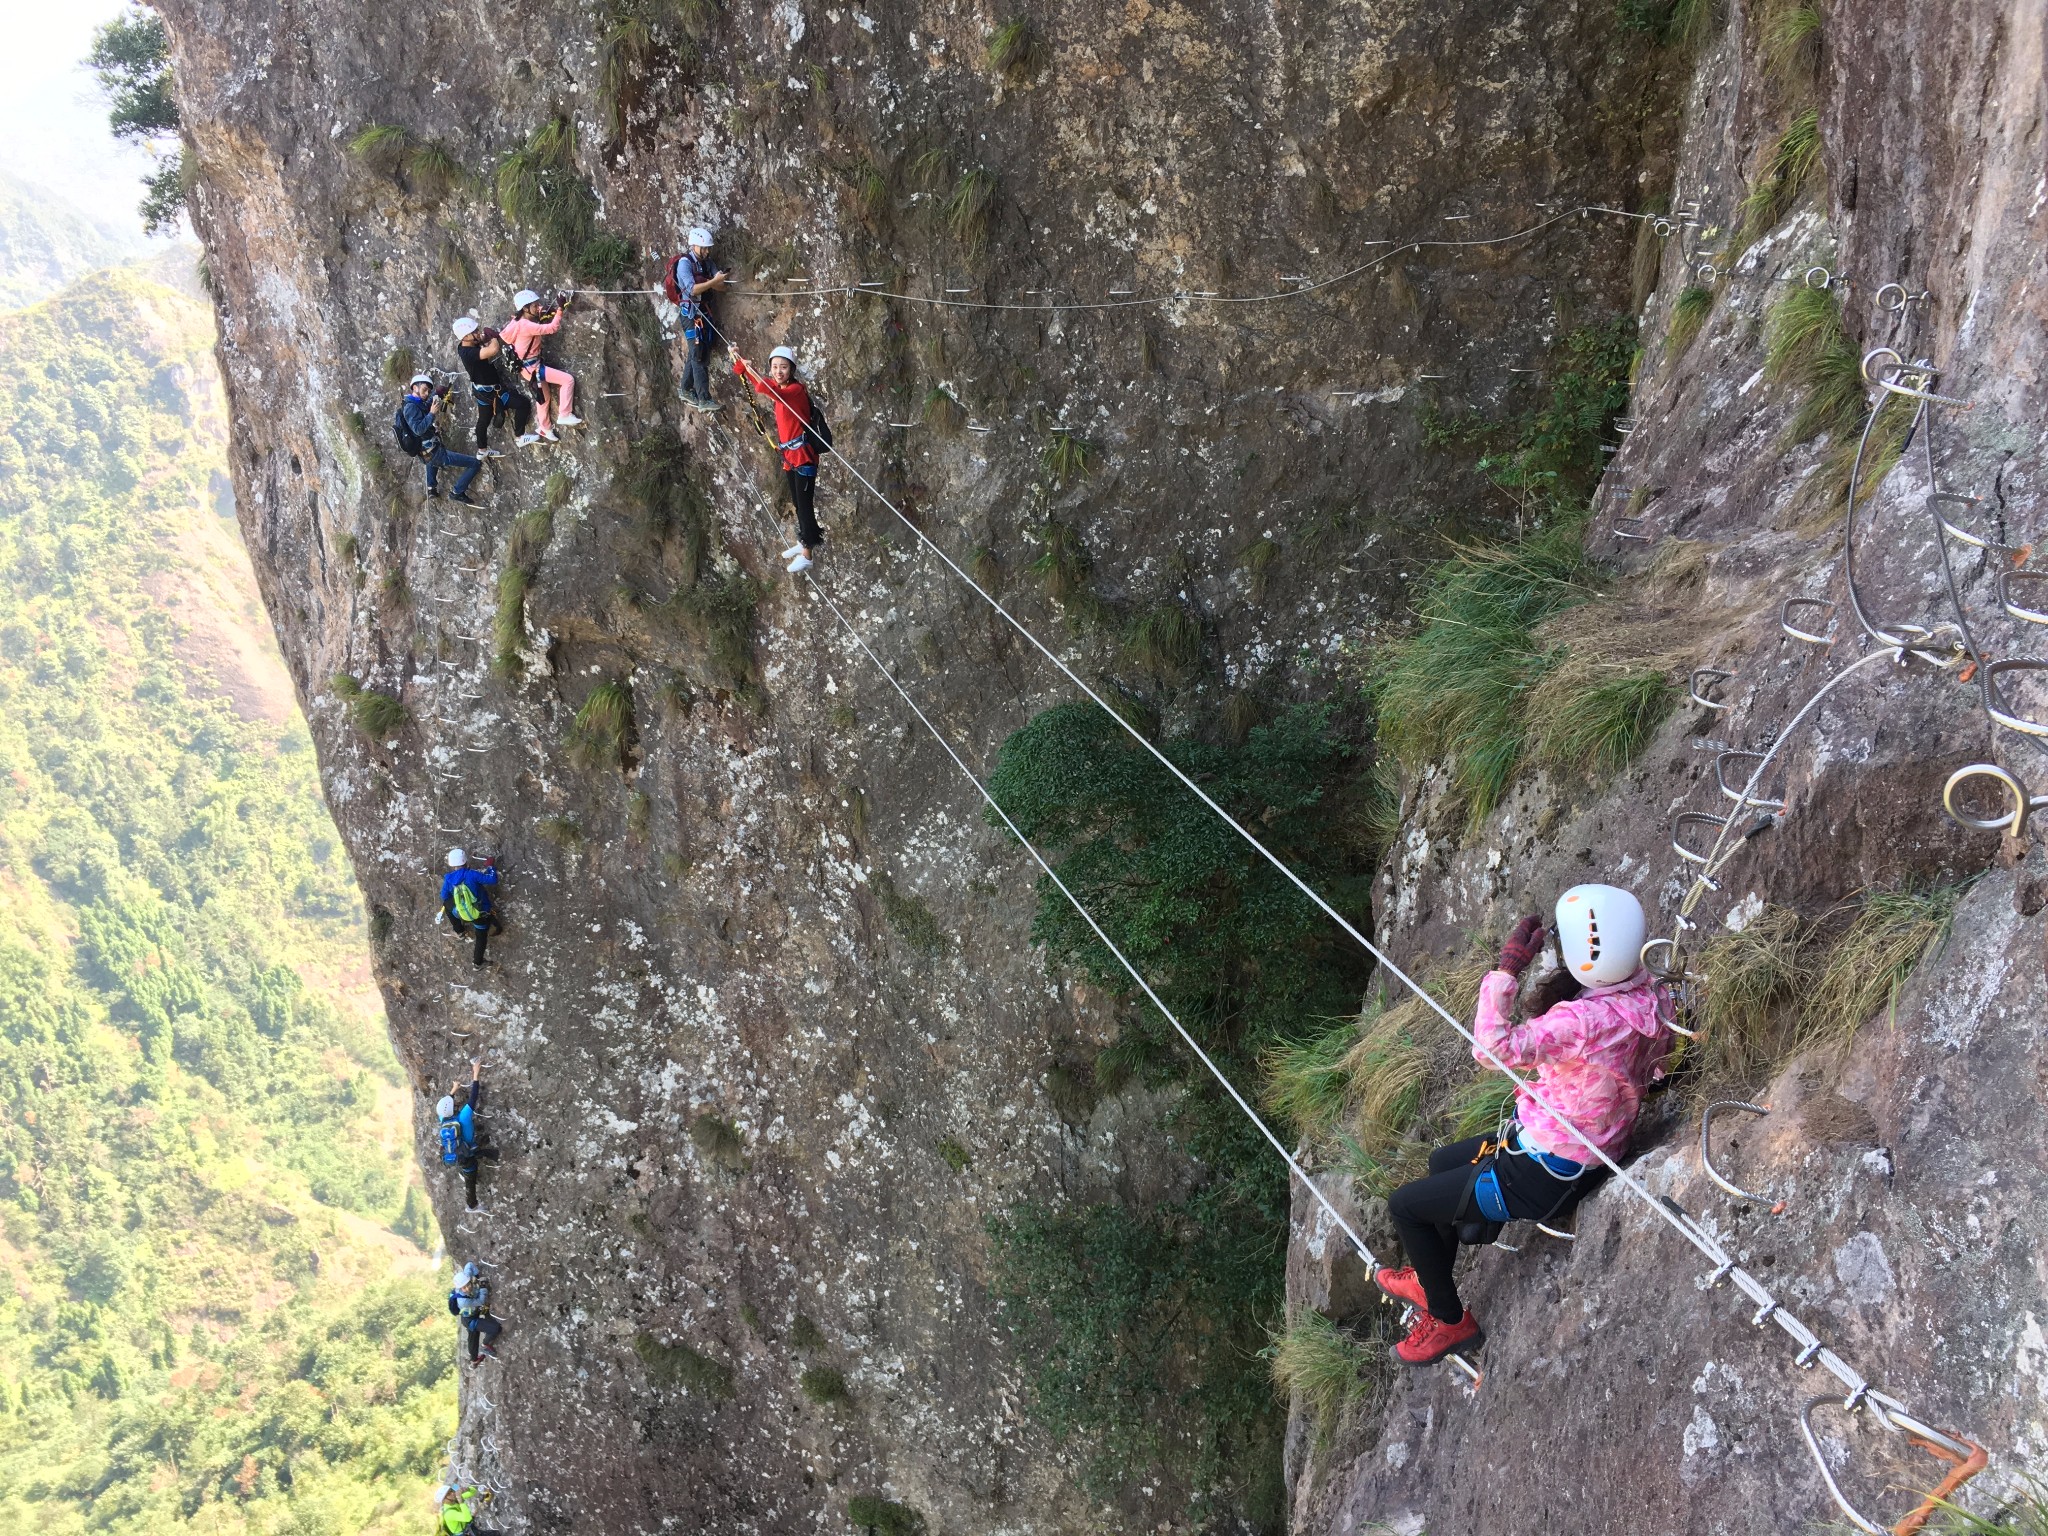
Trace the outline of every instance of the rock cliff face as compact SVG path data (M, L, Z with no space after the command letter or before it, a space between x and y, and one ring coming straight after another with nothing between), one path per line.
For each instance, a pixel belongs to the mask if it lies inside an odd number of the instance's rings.
M385 446L394 379L448 357L446 321L588 270L644 287L688 223L710 222L750 280L722 321L751 353L790 339L830 403L841 449L958 560L1003 586L1023 618L1171 728L1211 720L1229 693L1318 697L1348 686L1473 482L1446 485L1422 405L1514 415L1569 328L1631 309L1660 245L1610 209L1698 198L1701 216L1662 247L1634 416L1605 508L1707 555L1684 644L1738 675L1729 725L1680 714L1630 773L1596 798L1537 781L1468 837L1414 785L1380 920L1397 954L1447 949L1585 868L1664 868L1667 818L1700 778L1702 734L1763 739L1854 644L1844 604L1833 659L1776 639L1776 598L1834 581L1841 540L1801 491L1819 451L1778 452L1784 396L1756 388L1766 299L1814 261L1848 276L1853 329L1883 340L1878 284L1908 282L1900 351L1932 356L1976 412L1942 419L1942 484L1991 494L2014 531L2038 514L2040 8L1891 6L1828 23L1816 87L1830 201L1742 256L1727 229L1754 155L1787 115L1757 66L1761 20L1740 11L1694 61L1625 29L1607 4L1145 4L1045 12L1009 80L986 63L994 14L953 6L763 8L166 0L233 422L239 513L381 941L393 1035L423 1094L481 1050L509 1156L482 1218L440 1208L454 1250L496 1263L509 1347L467 1393L459 1452L530 1529L834 1529L850 1494L881 1493L951 1531L1175 1527L1189 1491L1169 1476L1097 1509L1027 1421L987 1294L982 1220L1022 1191L1168 1188L1182 1174L1136 1095L1063 1126L1046 1073L1112 1028L1108 1009L1030 956L1027 869L809 591L782 578L773 460L737 412L684 418L647 298L596 295L573 309L558 348L590 423L558 449L497 461L483 512L419 500L418 474ZM1508 1530L1548 1512L1575 1529L1773 1530L1819 1512L1776 1367L1672 1247L1646 1238L1603 1267L1593 1235L1639 1219L1603 1195L1568 1271L1573 1323L1518 1275L1496 1281L1492 1382L1475 1407L1433 1375L1295 1466L1298 1527ZM1997 916L2002 875L1969 898L1988 915L1917 983L1929 1001L1827 1091L1866 1103L1900 1174L1887 1189L1862 1151L1815 1151L1774 1120L1769 1146L1827 1208L1782 1261L1858 1307L1858 1352L1894 1391L2019 1453L2044 1439L2025 1318L2048 1313L2038 1261L2005 1226L2034 1190L1968 1118L2038 1108L2039 923ZM1789 758L1791 814L1740 873L1774 901L1823 904L1866 882L1981 867L1993 850L1938 818L1939 780L1984 745L1969 689L1907 673L1844 695ZM827 465L828 589L974 763L1062 689L882 508ZM430 926L438 852L454 841L500 855L512 928L479 974ZM1937 611L1912 459L1885 481L1870 589L1923 624ZM1199 620L1204 680L1172 689L1134 670L1099 617L1166 603ZM926 301L1271 293L1367 267L1306 297L1032 313L789 291L876 282ZM1708 330L1682 357L1663 335L1689 266L1719 271ZM2000 1284L1933 1349L1943 1261L1977 1265ZM569 215L508 224L490 185L511 156ZM330 681L343 674L406 712L372 737ZM1025 570L1065 538L1079 591L1056 603ZM851 1402L807 1401L804 1369L842 1371ZM1967 956L2017 954L1992 988ZM1688 1179L1676 1131L1657 1176ZM1587 1466L1615 1498L1586 1509Z

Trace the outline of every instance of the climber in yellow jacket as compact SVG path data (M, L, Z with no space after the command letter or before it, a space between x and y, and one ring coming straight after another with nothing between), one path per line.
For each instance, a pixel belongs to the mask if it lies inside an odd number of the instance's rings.
M490 1498L489 1492L473 1487L459 1488L452 1484L441 1486L437 1491L437 1536L501 1536L497 1531L476 1524L476 1502Z

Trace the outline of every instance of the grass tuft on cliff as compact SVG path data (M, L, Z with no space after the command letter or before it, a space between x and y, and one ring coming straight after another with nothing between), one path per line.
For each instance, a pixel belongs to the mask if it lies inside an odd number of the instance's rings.
M410 190L429 200L441 200L470 183L469 174L448 149L436 141L421 141L404 127L387 124L371 124L355 135L348 143L349 153L366 167L405 189Z
M878 1495L859 1495L848 1499L847 1518L865 1536L924 1536L927 1529L924 1517L911 1507L888 1500Z
M1317 1445L1327 1444L1344 1410L1373 1396L1390 1375L1385 1347L1369 1350L1322 1313L1299 1308L1284 1330L1273 1335L1264 1353L1275 1387L1282 1393L1292 1395L1306 1411L1315 1426Z
M984 165L963 172L943 205L942 216L946 229L969 257L977 258L985 251L993 226L999 183L997 173Z
M1809 108L1797 114L1775 142L1766 150L1750 189L1738 207L1739 243L1746 246L1754 243L1783 220L1820 165L1822 145L1816 109Z
M1669 348L1674 356L1686 352L1704 328L1714 308L1714 292L1709 288L1695 284L1682 289L1674 301L1668 330Z
M584 768L624 768L633 733L634 713L631 686L623 679L611 679L595 687L576 712L567 738L571 759Z
M665 1344L650 1333L640 1332L633 1337L634 1348L646 1368L649 1377L657 1386L680 1389L718 1401L735 1397L734 1373L731 1367L708 1357L685 1344Z
M987 45L987 62L994 73L1012 88L1027 85L1047 68L1051 60L1051 50L1036 26L1028 17L1017 16L998 26L992 34Z
M622 277L633 261L631 243L598 229L598 199L575 165L577 142L574 124L565 116L555 116L537 127L522 146L508 153L498 164L493 184L502 214L525 234L538 239L547 257L560 268L602 287Z
M1123 638L1123 651L1128 660L1162 685L1179 685L1193 678L1201 667L1203 638L1201 622L1180 602L1167 601L1146 610L1131 623Z
M1788 431L1789 441L1801 443L1824 431L1840 439L1857 432L1866 404L1860 357L1846 330L1838 297L1831 291L1800 286L1792 287L1770 310L1766 332L1765 372L1772 382L1801 390L1801 402Z

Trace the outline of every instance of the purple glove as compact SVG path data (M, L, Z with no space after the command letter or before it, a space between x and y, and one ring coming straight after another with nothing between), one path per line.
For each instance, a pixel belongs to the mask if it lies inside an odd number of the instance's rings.
M1498 968L1517 978L1543 946L1545 930L1542 918L1530 914L1519 921L1504 944L1499 954Z

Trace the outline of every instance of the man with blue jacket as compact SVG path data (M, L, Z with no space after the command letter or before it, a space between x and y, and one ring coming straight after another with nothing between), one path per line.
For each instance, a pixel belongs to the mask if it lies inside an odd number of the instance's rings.
M464 1180L467 1209L476 1210L478 1205L476 1189L480 1158L498 1162L500 1151L483 1141L476 1124L476 1114L482 1099L481 1058L472 1060L472 1076L465 1090L459 1079L437 1103L437 1134L443 1162L456 1168Z
M466 505L476 505L467 492L482 467L480 458L449 449L441 440L441 418L447 407L448 397L446 389L437 390L432 375L420 373L413 376L397 411L394 428L401 446L424 461L428 498L439 498L437 478L441 467L456 467L461 471L451 492L451 500Z
M491 934L503 931L503 924L496 913L492 890L498 882L494 858L484 858L482 870L470 870L466 851L458 847L450 849L447 856L448 871L441 886L441 911L435 921L446 918L458 936L466 931L474 934L473 963L480 968L486 964L486 947Z

